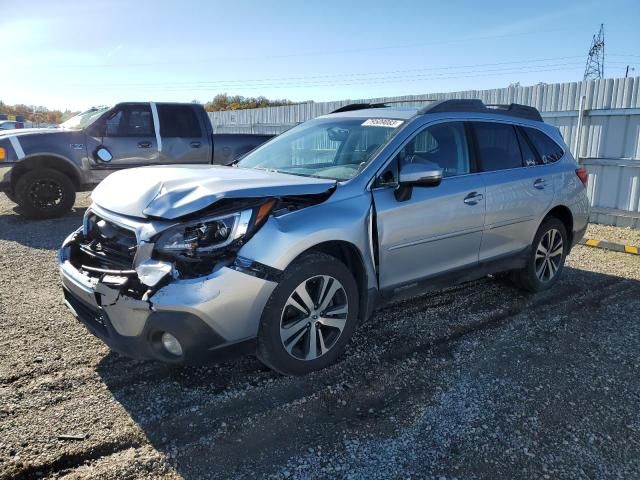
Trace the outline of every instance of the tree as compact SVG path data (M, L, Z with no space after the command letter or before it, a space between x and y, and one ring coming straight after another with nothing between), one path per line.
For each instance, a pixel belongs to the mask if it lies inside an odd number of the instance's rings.
M211 112L215 111L234 110L254 108L273 106L291 105L296 103L286 99L280 99L270 100L263 96L255 97L245 97L237 95L231 96L225 93L215 96L210 102L206 102L204 105L205 110Z
M65 119L69 118L77 113L66 110L64 113L58 110L50 110L42 106L26 105L22 104L10 105L6 104L0 100L0 113L11 115L20 115L24 116L25 120L40 123L46 123L59 124Z

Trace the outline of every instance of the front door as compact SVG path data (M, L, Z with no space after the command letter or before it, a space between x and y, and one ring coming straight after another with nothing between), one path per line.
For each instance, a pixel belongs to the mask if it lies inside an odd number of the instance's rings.
M400 152L378 179L372 192L376 209L379 250L379 281L381 289L397 288L439 274L477 265L485 213L484 186L472 163L464 122L446 122L428 126L407 142ZM433 187L413 187L411 199L403 201L397 200L394 192L396 188L397 170L404 162L434 162L444 169L444 177L440 185Z
M102 147L108 150L112 158L108 161L103 161L93 152L88 152L93 167L97 169L104 169L109 170L154 164L158 162L158 151L151 110L148 103L134 103L130 104L122 104L108 113L104 118L100 119L101 125L89 130L98 135L94 137L92 133L93 140L92 144L97 145L96 150Z

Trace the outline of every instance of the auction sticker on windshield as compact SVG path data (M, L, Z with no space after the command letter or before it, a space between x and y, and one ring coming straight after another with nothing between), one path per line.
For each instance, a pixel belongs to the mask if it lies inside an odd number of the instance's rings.
M362 123L362 126L386 127L390 127L395 128L399 127L403 122L402 120L391 119L377 118L368 119Z

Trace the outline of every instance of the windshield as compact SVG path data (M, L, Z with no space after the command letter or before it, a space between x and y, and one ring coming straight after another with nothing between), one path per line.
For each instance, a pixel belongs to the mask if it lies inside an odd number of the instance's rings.
M291 174L332 179L340 181L351 179L369 162L375 152L384 144L403 122L402 120L373 118L329 118L308 121L280 135L247 155L237 165L242 168L266 169Z
M81 129L86 127L91 124L106 111L110 108L108 107L99 107L97 108L93 108L79 114L69 119L61 124L60 127L64 129Z

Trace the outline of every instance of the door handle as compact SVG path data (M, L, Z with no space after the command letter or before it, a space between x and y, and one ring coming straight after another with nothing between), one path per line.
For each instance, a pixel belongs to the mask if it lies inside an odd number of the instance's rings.
M198 141L194 141L190 143L190 144L192 148L200 148L201 144L202 143Z
M464 198L464 203L468 205L475 205L479 203L483 198L482 194L475 192L473 192L469 194Z
M536 180L535 179L534 185L533 183L534 188L541 190L545 188L546 186L546 180L540 178Z
M150 148L151 146L151 142L145 141L141 142L138 142L138 148Z

